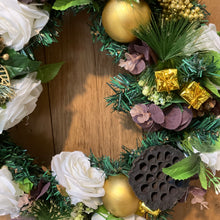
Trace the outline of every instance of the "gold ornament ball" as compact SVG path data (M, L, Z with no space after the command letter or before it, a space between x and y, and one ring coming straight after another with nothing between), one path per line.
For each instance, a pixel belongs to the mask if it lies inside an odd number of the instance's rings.
M137 28L142 24L146 24L150 22L151 11L147 3L142 0L138 3L129 1L129 0L125 1L121 0L110 0L106 5L104 8L102 15L102 23L108 35L114 40L118 42L124 43L128 43L136 39L137 38L133 35L132 31Z
M137 210L139 205L139 201L132 189L128 181L128 179L125 175L119 174L121 175L113 176L109 177L105 182L104 187L105 191L105 195L103 198L103 203L105 207L109 212L118 217L125 217L134 214Z

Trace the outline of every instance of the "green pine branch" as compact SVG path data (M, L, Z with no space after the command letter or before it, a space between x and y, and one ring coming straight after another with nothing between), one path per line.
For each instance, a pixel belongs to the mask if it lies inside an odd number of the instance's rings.
M180 83L182 84L186 83L190 81L200 81L203 77L207 77L207 78L215 76L215 77L219 77L219 75L215 73L219 70L218 69L213 56L210 61L206 59L204 58L206 57L200 57L198 53L197 53L189 57L185 58L182 60L182 64L178 67L179 72L178 77Z
M53 204L56 204L61 214L65 212L70 208L70 201L69 197L63 197L60 193L57 188L58 183L49 171L45 172L38 165L34 163L34 159L29 156L26 151L12 142L9 137L5 132L3 135L0 135L0 159L1 157L0 166L7 165L12 174L13 178L16 182L23 182L26 178L33 183L34 187L36 187L42 178L45 182L50 182L50 186L48 190L45 194L42 199L44 201L53 201Z
M150 24L142 25L133 33L140 39L146 42L153 50L157 55L159 59L162 63L160 63L159 69L170 68L180 62L182 58L186 56L187 52L185 49L186 45L190 42L193 42L200 33L200 31L195 29L197 29L199 25L199 22L190 22L185 19L166 21L162 19L156 20L153 16ZM190 53L196 52L196 47L190 47ZM194 46L198 46L195 42Z
M110 79L112 80L109 82L111 83L107 83L111 89L112 89L115 94L104 99L108 102L107 106L112 105L113 110L121 111L126 113L130 111L131 107L137 104L141 103L145 104L149 103L149 102L146 97L142 94L142 89L138 84L138 78L129 74L120 74Z
M128 46L125 44L120 43L115 41L111 38L108 35L105 31L101 21L101 15L94 15L94 17L91 17L92 23L91 28L91 33L93 38L93 42L101 42L102 44L101 48L100 49L101 52L106 51L107 51L107 55L108 55L112 56L115 60L115 63L118 63L120 59L124 58L124 55L127 50L128 50Z
M192 151L192 147L199 151L200 152L212 152L216 150L216 146L215 145L219 137L220 125L220 119L216 119L216 118L211 116L207 117L208 116L201 118L202 119L197 118L193 120L188 129L188 134L187 134L185 139L182 143L186 148Z

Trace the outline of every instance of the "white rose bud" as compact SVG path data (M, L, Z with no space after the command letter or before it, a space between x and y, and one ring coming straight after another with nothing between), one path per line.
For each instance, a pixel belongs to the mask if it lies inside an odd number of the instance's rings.
M11 215L11 218L14 218L18 216L19 214L18 200L21 194L22 196L23 192L23 191L19 189L19 186L12 180L12 176L10 172L6 166L3 166L0 170L0 216L9 215Z
M56 175L56 179L61 185L65 187L67 192L71 199L71 203L75 205L79 202L83 202L87 206L94 209L97 209L97 206L102 204L101 197L103 197L105 193L103 186L105 181L105 175L103 171L96 168L91 167L90 163L89 158L85 156L82 152L76 151L74 152L63 152L53 157L51 164L51 168L53 172L53 175Z
M31 37L39 33L41 29L45 26L48 21L49 17L49 13L47 11L38 9L36 6L23 4L16 0L5 0L0 2L0 36L3 37L5 45L11 47L16 51L21 50L24 46L29 41Z

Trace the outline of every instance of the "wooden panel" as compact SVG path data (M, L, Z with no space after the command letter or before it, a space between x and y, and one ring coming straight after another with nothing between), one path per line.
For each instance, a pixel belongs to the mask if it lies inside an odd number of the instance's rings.
M104 98L112 92L106 84L110 77L116 75L119 70L113 63L112 58L107 56L99 51L100 44L92 44L89 28L87 24L87 17L84 13L74 17L70 14L67 14L64 19L64 29L58 43L46 49L46 59L47 63L62 61L66 62L60 74L49 85L49 90L45 89L38 103L38 106L34 113L30 115L27 126L25 120L19 125L12 129L12 134L17 143L21 144L26 147L31 146L27 149L31 154L38 157L42 161L49 162L53 153L53 147L55 147L55 152L58 153L63 150L71 151L76 150L81 150L89 154L90 147L97 155L105 154L116 157L120 151L120 146L124 144L131 147L135 146L136 138L141 136L140 132L128 118L118 113L111 113L111 108L106 108ZM186 204L179 204L175 207L174 220L185 220L189 219L208 220L215 220L220 219L220 200L213 190L208 192L206 199L208 199L210 210L200 211L199 206L190 204L190 198ZM208 9L212 14L210 21L217 24L217 29L220 30L219 14L220 8L219 0L206 0L202 1L208 5Z
M69 14L64 17L64 29L60 38L59 43L47 49L46 54L48 63L64 60L65 64L61 72L49 85L51 104L52 121L53 127L55 148L57 153L63 150L68 151L81 150L88 154L91 148L95 154L100 155L105 154L115 156L119 154L121 145L135 146L136 138L142 134L129 119L117 113L112 114L111 108L106 108L104 97L108 96L111 92L106 83L110 78L118 73L118 67L113 65L113 59L103 53L99 52L100 45L93 45L89 27L87 23L88 19L85 13L75 16Z
M219 23L220 15L220 4L219 0L204 0L201 2L203 2L207 5L207 9L211 14L210 19L209 17L209 22L215 24L217 28L217 31L220 31L220 21Z
M45 164L50 164L51 159L54 154L54 150L53 139L51 124L50 109L49 102L48 89L48 85L44 84L43 86L44 88L42 93L37 103L37 106L34 112L29 116L24 119L21 123L9 130L12 138L18 145L22 146L27 149L29 154L36 158L36 161ZM45 57L44 54L44 50L45 49L41 48L35 52L39 60L44 61Z

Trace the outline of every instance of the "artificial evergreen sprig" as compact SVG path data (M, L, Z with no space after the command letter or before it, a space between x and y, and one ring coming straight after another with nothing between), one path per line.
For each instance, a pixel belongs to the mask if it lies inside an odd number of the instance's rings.
M39 220L44 220L48 219L52 220L69 219L71 211L69 210L65 210L65 212L60 212L60 207L52 200L45 201L39 200L37 200L29 210L27 216L32 216Z
M179 73L178 75L179 83L182 84L193 81L198 81L202 80L203 77L207 77L207 78L215 76L218 77L220 77L220 75L216 74L217 70L218 71L214 57L212 57L211 61L209 61L197 53L196 53L191 56L183 59L182 62L182 64L178 67Z
M50 182L50 186L49 188L43 197L43 201L48 202L46 201L51 201L59 207L59 211L61 214L66 212L71 206L69 197L63 197L57 188L58 183L49 171L44 172L38 165L34 163L34 159L29 156L26 151L22 149L11 141L8 135L6 133L0 136L0 159L1 157L0 166L1 168L4 164L8 167L12 174L13 178L16 182L22 182L27 179L36 187L42 178L46 182Z
M188 129L188 133L186 136L185 141L185 145L183 140L183 142L182 142L186 148L192 150L192 147L199 151L200 152L211 152L215 151L217 146L215 146L216 142L217 141L219 137L220 125L220 119L216 119L213 115L208 117L207 116L200 119L197 118L193 120Z
M110 79L112 80L109 82L111 83L107 83L114 92L115 94L104 99L108 102L107 106L112 105L113 110L121 111L126 113L130 111L131 107L135 105L140 103L145 104L149 103L149 102L146 97L142 94L142 89L138 84L138 77L133 76L129 74L120 74Z
M101 42L102 44L102 45L100 49L101 52L106 51L107 51L107 55L114 57L116 63L118 63L121 58L124 58L124 55L127 50L128 50L128 46L125 44L119 43L115 41L111 38L108 35L105 31L103 26L101 22L101 16L96 16L96 18L91 18L92 22L91 29L91 33L93 38L93 42Z
M108 156L103 156L99 158L95 157L95 155L91 152L89 157L91 164L91 166L99 168L105 172L106 178L109 176L113 176L122 173L126 174L125 173L124 166L123 168L122 161L119 159L115 159L117 160L112 159Z
M195 47L198 46L195 39L202 33L198 28L200 22L192 22L190 23L187 19L183 19L166 21L163 19L156 20L153 16L150 24L145 25L141 25L138 29L134 31L134 34L140 39L147 43L153 50L157 55L159 60L157 69L171 68L175 68L175 66L180 64L183 57L185 57L188 52L186 47L189 42L194 42L194 45L190 49L190 53L195 53L198 49Z

